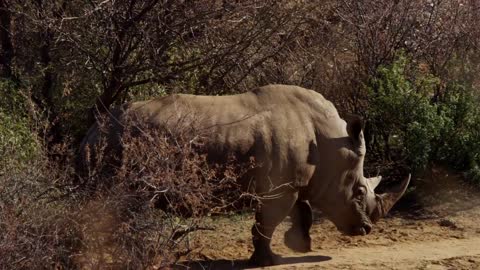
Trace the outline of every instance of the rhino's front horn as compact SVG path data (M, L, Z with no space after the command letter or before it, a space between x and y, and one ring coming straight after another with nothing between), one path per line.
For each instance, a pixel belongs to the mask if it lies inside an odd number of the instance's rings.
M388 192L378 195L377 206L377 213L380 217L384 217L393 206L402 196L406 190L410 181L411 177L410 173L401 184L393 188Z

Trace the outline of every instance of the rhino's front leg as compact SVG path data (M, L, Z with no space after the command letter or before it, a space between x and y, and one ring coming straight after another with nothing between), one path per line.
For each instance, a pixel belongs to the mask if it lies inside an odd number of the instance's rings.
M290 215L292 223L292 227L287 231L285 232L284 239L285 244L291 249L298 252L307 252L311 251L311 238L309 232L313 222L313 217L312 210L310 204L306 201L298 199L296 202L289 215Z
M267 199L261 202L259 207L256 212L255 219L256 217L256 222L252 228L252 235L254 248L254 252L250 259L250 263L259 266L267 266L277 264L280 257L272 252L270 245L273 233L278 224L282 222L289 213L298 197L297 191L292 193L285 193L280 198L272 199Z

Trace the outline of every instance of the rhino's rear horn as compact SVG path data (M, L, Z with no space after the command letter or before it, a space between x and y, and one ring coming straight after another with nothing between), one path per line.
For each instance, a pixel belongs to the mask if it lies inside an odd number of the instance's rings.
M380 217L384 217L393 206L402 196L405 192L407 188L411 178L410 174L405 178L401 184L393 188L387 192L382 194L378 195L377 208L378 213Z
M380 183L382 179L382 176L376 176L378 177L374 177L368 178L368 182L372 189L372 190L376 190L375 189Z

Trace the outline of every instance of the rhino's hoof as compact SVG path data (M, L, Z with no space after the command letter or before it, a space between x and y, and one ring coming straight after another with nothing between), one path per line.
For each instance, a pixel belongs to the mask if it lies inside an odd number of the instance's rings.
M311 240L310 236L302 234L301 232L293 230L289 230L285 233L284 237L284 241L285 245L294 251L304 253L312 251L311 248Z
M276 265L280 263L281 258L282 257L272 252L258 252L256 249L249 260L249 265L254 266L258 266L262 267Z

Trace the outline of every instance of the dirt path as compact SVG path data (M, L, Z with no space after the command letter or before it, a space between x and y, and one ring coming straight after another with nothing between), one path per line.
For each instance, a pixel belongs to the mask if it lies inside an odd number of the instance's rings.
M480 204L476 204L465 210L455 211L444 216L413 220L400 215L380 221L371 234L363 237L350 237L339 234L331 223L323 219L317 220L311 231L313 247L314 251L306 254L296 253L288 249L283 243L283 234L291 225L287 222L283 223L275 234L272 243L272 249L283 257L280 264L268 269L358 269L362 270L381 269L480 269ZM205 247L200 251L201 256L197 262L198 267L192 267L196 269L243 269L248 267L247 260L252 251L250 240L250 228L253 221L250 216L234 219L216 220L217 227L222 229L205 235L200 239ZM440 210L444 205L436 208L435 212L444 212L447 210Z
M301 261L302 257L306 260L311 260L311 262L288 263L295 260L296 257L285 259L280 266L270 267L270 269L319 269L387 269L451 269L454 265L450 261L453 259L457 261L456 269L462 268L467 269L480 269L480 237L475 237L468 239L453 239L431 242L402 243L394 246L364 247L329 250L324 250L309 253L297 259Z

